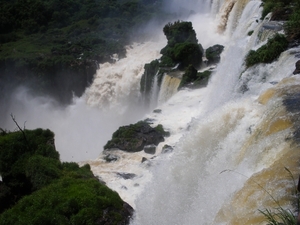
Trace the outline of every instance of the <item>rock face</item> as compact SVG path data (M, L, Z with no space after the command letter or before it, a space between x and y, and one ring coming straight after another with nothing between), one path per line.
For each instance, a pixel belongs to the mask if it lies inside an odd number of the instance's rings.
M153 145L148 145L144 147L144 152L150 154L155 154L156 150L156 145L151 144Z
M202 46L198 42L196 37L196 33L192 26L192 22L180 21L175 22L166 24L163 31L167 39L167 44L161 51L162 56L160 59L154 60L152 62L145 65L145 71L141 79L140 85L141 89L140 90L143 97L146 105L150 102L151 89L155 80L159 88L164 74L176 70L185 71L187 67L192 66L195 70L201 67L203 54L204 51Z
M153 128L147 123L143 121L138 122L138 123L120 127L117 131L113 133L112 139L104 146L104 149L107 150L116 148L124 151L131 152L135 152L142 151L146 145L157 145L164 140L164 134L161 130Z
M296 74L300 74L300 60L298 60L295 65L296 68L295 69L293 73L295 75Z
M212 46L206 49L206 57L208 61L207 62L208 65L219 63L220 59L220 56L223 50L224 50L224 46L220 45L217 44L217 45Z

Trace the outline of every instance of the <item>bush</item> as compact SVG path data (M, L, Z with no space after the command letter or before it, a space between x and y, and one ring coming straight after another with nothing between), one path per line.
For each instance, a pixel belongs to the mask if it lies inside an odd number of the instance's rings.
M168 23L168 24L164 26L163 31L168 41L168 46L173 47L175 44L180 43L187 42L197 44L198 42L197 37L196 39L196 34L192 26L192 23L190 22L181 21L177 21L173 23Z
M187 85L192 82L196 80L197 78L197 70L191 65L189 65L185 71L185 72L182 77L180 84L178 88L179 89L186 86Z
M179 43L175 45L173 51L173 58L175 62L180 63L180 67L181 69L185 69L187 66L191 65L196 68L198 68L202 62L202 59L203 53L201 49L200 45L192 43Z
M288 46L288 42L285 36L284 35L276 34L273 38L269 39L267 43L258 49L257 51L251 50L246 57L245 62L246 62L246 66L249 67L259 63L270 63L277 59L280 55L282 52L286 50Z
M298 40L300 37L300 9L297 10L296 9L292 15L291 15L289 19L285 25L285 30L288 37L293 40Z
M8 210L0 215L0 225L47 224L80 224L85 225L104 224L104 222L111 224L119 224L124 218L123 214L122 201L117 193L112 191L95 179L84 180L72 179L67 178L65 179L61 179L36 192L29 196L27 196L18 202L16 206Z
M61 163L55 149L53 140L54 134L51 130L35 129L37 130L21 130L17 132L8 132L1 130L0 141L0 174L3 180L0 184L0 199L1 203L0 210L0 225L21 225L30 224L34 225L57 224L81 224L85 225L104 224L128 224L130 216L132 215L131 207L123 208L124 203L116 192L112 191L96 179L91 170L90 165L87 164L79 168L78 163L68 162Z

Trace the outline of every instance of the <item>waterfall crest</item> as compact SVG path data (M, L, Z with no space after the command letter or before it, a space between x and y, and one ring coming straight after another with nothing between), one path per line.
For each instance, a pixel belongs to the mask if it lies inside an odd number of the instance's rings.
M127 47L127 57L119 60L114 63L105 63L100 65L100 68L97 72L91 85L86 91L85 95L87 104L91 106L96 106L103 109L106 108L112 108L120 110L123 107L127 107L127 105L137 101L139 97L140 85L140 80L143 73L145 64L159 57L160 45L153 42L147 42L143 44L138 44L136 43Z

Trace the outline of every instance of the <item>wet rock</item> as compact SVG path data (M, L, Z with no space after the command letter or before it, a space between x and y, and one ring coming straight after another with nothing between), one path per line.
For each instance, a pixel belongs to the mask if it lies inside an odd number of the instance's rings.
M206 49L206 53L207 63L209 65L219 63L220 59L220 56L224 49L224 46L220 45L216 44L218 45L214 45Z
M122 177L122 178L127 180L128 179L132 179L137 176L135 175L137 174L129 173L120 173L118 171L117 175L120 177Z
M155 154L156 150L156 145L151 144L153 145L148 145L144 147L144 152L148 154Z
M161 113L163 111L160 109L156 109L152 111L155 113Z
M150 160L145 157L143 157L141 162L145 165L149 167L152 166L152 162Z
M143 157L141 162L143 163L149 161L146 157Z
M107 154L106 156L105 154L104 160L108 162L113 162L119 160L120 157L116 155L112 154Z
M164 141L164 137L165 133L162 126L157 126L156 128L152 128L149 124L144 121L137 122L138 123L120 127L113 135L112 139L109 141L107 143L104 147L105 150L108 151L112 149L117 148L124 151L131 152L135 152L142 151L146 145L157 145L161 142Z
M295 65L296 68L295 69L293 73L294 75L299 74L300 74L300 60L298 60Z
M169 153L173 152L173 147L169 145L164 145L162 149L162 153L161 151L162 154Z
M265 29L270 30L279 31L283 30L283 24L281 22L275 21L267 21L269 22L265 22L262 27Z

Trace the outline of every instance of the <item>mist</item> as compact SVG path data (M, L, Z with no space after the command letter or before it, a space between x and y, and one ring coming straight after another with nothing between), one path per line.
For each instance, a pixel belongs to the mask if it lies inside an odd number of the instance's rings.
M60 155L61 161L73 161L77 162L97 158L102 151L103 147L110 138L113 132L121 125L125 125L131 122L134 122L140 118L143 111L137 108L126 111L121 112L114 109L108 109L102 110L96 107L88 106L85 101L85 96L78 98L74 98L72 104L67 106L61 106L53 99L47 97L35 96L31 94L28 88L24 87L20 87L15 90L5 108L5 112L1 115L0 126L2 129L14 131L18 128L11 118L12 114L21 128L31 129L42 128L52 130L55 134L55 142L56 148Z
M151 20L146 26L140 28L136 35L147 35L148 42L127 46L127 51L126 58L119 59L116 57L116 63L106 63L100 64L91 84L81 97L73 97L72 104L68 105L62 105L54 99L50 97L37 94L32 89L25 86L21 86L12 91L9 95L3 96L2 100L1 109L0 128L11 131L18 129L11 117L12 114L20 126L27 129L43 128L52 130L55 134L55 142L56 148L60 155L62 161L73 161L78 162L97 158L101 153L106 142L111 139L112 134L121 126L135 123L144 118L145 114L152 110L144 106L140 98L140 79L144 71L144 65L155 59L160 58L160 50L165 46L167 41L163 34L163 25L155 20ZM196 15L192 15L185 20L192 21L199 42L206 48L214 44L222 44L225 40L215 33L215 25L207 14ZM188 10L201 5L198 1L192 1L188 3L184 3L174 0L166 8L167 11L174 13L178 10L183 7ZM205 38L208 35L201 35L203 32L211 34L209 39ZM202 10L207 10L204 6ZM200 23L196 21L203 21Z
M159 52L165 43L149 42L141 44L134 44L134 46L127 46L127 58L117 59L115 63L106 63L100 64L97 72L94 76L94 80L81 97L74 97L71 105L62 105L52 98L35 94L33 90L25 86L21 86L12 91L12 95L7 95L1 108L0 128L11 131L17 130L17 126L10 117L13 115L21 128L31 129L42 128L52 130L55 134L55 140L56 150L60 153L61 161L73 161L78 162L92 159L96 159L103 150L103 146L111 139L113 132L122 126L137 122L142 119L145 114L149 109L140 100L140 79L144 71L144 65L159 57Z

